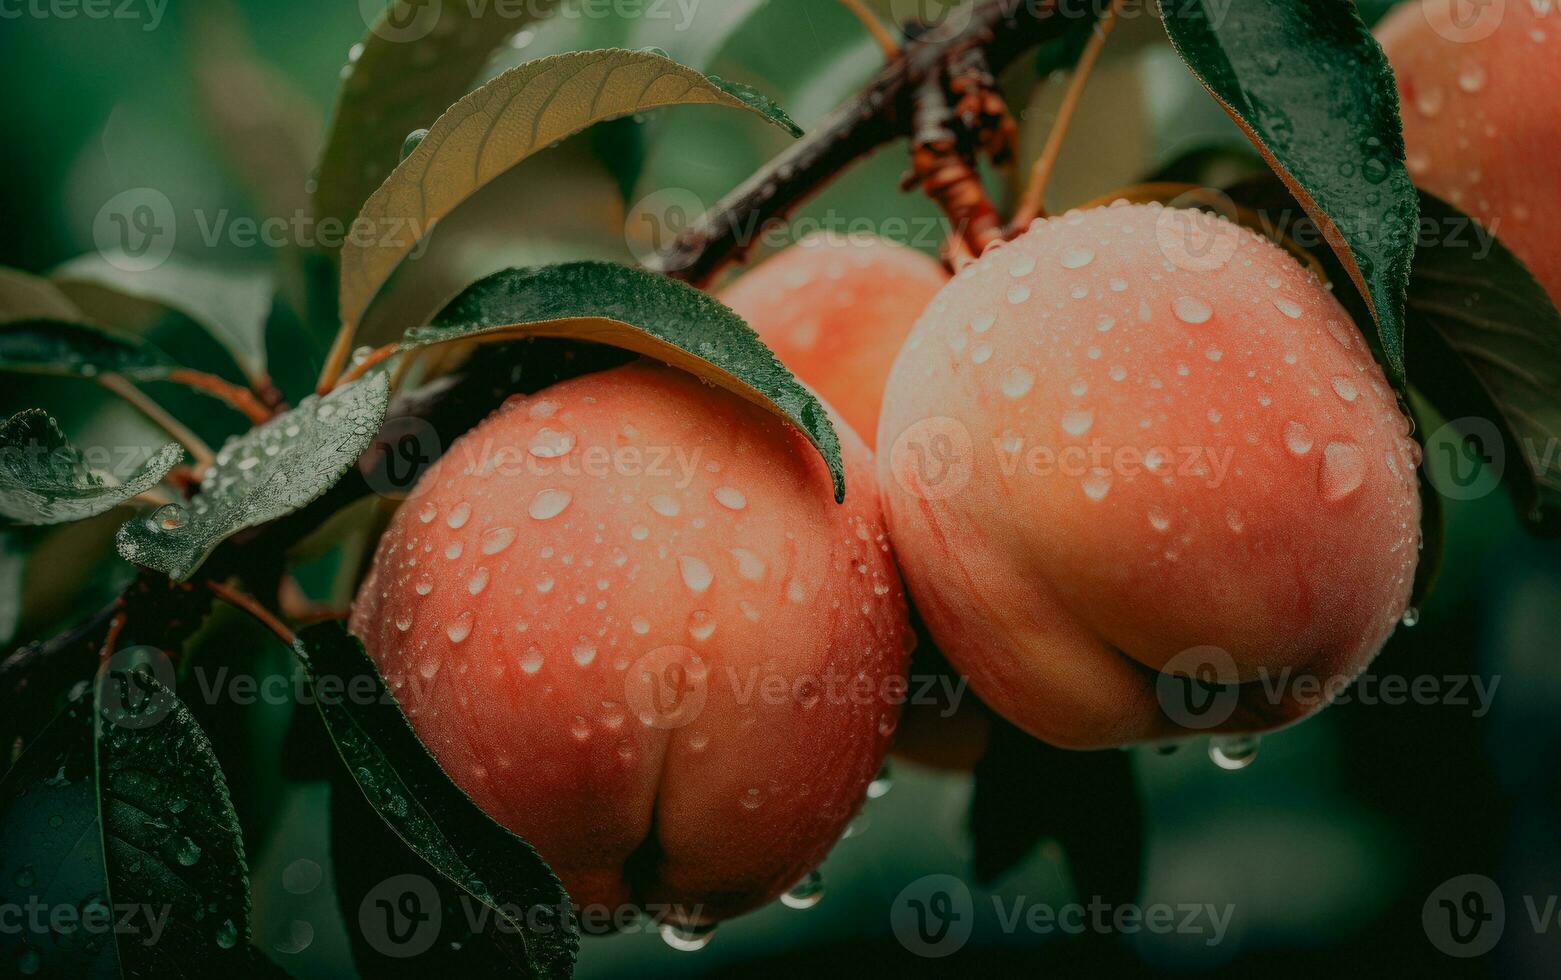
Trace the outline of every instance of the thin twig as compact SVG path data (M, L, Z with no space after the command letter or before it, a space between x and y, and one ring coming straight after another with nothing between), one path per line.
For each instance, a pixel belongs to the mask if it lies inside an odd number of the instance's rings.
M247 613L271 631L286 645L293 646L297 639L291 629L253 598L216 580L208 580L205 584L209 591L227 603Z
M1023 232L1035 219L1046 215L1044 200L1047 187L1072 120L1090 76L1115 25L1116 17L1121 0L1114 0L1101 17L1079 59L1045 144L1031 171L1028 184L1009 225L1010 235Z
M223 401L247 417L252 424L259 425L271 420L273 414L250 389L230 383L214 375L188 369L180 368L172 371L166 380L195 389Z
M115 374L102 374L96 379L101 386L117 395L130 404L186 448L195 459L197 468L203 470L213 465L215 457L209 446L194 433L123 377Z
M128 618L126 611L122 607L113 616L109 623L100 654L100 662L105 661L112 657L115 651L119 635L123 630Z
M866 28L883 51L887 60L892 60L900 56L901 50L898 42L873 12L866 7L862 0L839 0Z
M316 393L324 395L334 388L349 359L355 334L355 324L344 321L340 326L331 347L317 383Z
M375 349L342 374L336 383L338 386L347 384L361 377L371 369L384 361L400 352L401 348L399 344L394 342Z

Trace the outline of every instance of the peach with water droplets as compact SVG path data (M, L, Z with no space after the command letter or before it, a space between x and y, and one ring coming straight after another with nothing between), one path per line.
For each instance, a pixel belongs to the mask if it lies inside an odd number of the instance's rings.
M1416 184L1466 211L1490 229L1526 263L1554 299L1561 303L1561 181L1555 162L1561 154L1561 8L1535 0L1475 4L1464 0L1414 0L1395 9L1376 30L1398 78L1409 170Z
M875 236L863 235L814 234L765 262L724 290L719 298L745 319L791 371L821 394L871 445L876 432L884 385L894 359L917 317L949 277L940 264L915 250Z
M919 319L890 376L879 435L879 465L887 518L912 599L945 653L992 709L1039 737L1070 748L1109 746L1185 734L1206 720L1182 718L1161 703L1162 673L1184 674L1189 651L1206 651L1239 701L1210 730L1258 730L1286 723L1321 705L1288 684L1304 676L1331 682L1352 678L1377 652L1405 610L1419 549L1418 454L1397 401L1356 327L1330 292L1286 252L1248 230L1203 212L1123 203L1048 220L961 270Z
M840 425L848 489L844 505L835 504L829 471L802 435L774 416L680 371L640 362L514 398L451 446L393 518L355 603L351 624L401 700L417 732L452 778L491 816L538 847L581 907L676 905L673 921L704 924L754 908L796 884L823 858L855 811L881 764L902 696L908 643L905 600L881 519L870 455L850 429Z

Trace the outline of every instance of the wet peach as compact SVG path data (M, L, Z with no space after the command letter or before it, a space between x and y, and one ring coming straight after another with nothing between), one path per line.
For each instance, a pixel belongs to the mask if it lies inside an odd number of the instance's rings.
M822 459L796 430L740 399L681 372L641 362L514 398L451 446L393 518L357 599L351 623L400 699L420 736L457 784L498 821L536 845L583 908L678 906L673 920L703 924L751 909L794 885L823 858L864 796L894 728L907 647L906 605L881 521L870 455L849 429L842 427L849 496L837 506Z
M1553 298L1561 302L1561 181L1555 163L1561 152L1561 10L1525 0L1478 4L1462 0L1419 0L1401 5L1378 26L1378 34L1398 77L1409 169L1416 183L1478 218L1528 265Z
M1160 669L1184 674L1185 651L1218 647L1213 666L1241 697L1217 730L1263 729L1292 720L1323 703L1295 696L1287 678L1352 678L1378 650L1404 611L1418 554L1417 454L1392 392L1340 303L1287 253L1247 230L1201 212L1121 204L1051 219L962 270L922 315L890 375L879 436L879 468L891 531L912 598L946 655L994 710L1041 738L1068 747L1110 746L1186 733L1187 723L1156 702Z
M875 434L884 385L894 359L917 317L948 278L940 264L913 249L874 236L812 235L749 272L722 293L720 299L747 320L789 369L816 390L871 445Z

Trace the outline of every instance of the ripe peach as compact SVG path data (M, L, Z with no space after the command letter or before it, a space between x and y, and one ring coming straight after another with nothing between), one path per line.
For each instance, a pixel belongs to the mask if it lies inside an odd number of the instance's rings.
M1557 302L1561 301L1561 180L1557 175L1556 160L1561 154L1561 9L1542 14L1538 4L1522 0L1482 4L1461 0L1419 0L1400 6L1379 25L1378 34L1396 72L1401 97L1409 170L1416 183L1477 217L1524 261Z
M1033 734L1065 747L1100 747L1189 733L1156 704L1159 669L1185 674L1183 651L1218 646L1229 663L1215 675L1241 694L1220 730L1258 730L1295 719L1324 700L1267 694L1288 677L1350 678L1375 654L1404 611L1417 557L1416 451L1391 391L1340 303L1284 251L1245 229L1200 212L1123 203L1049 220L962 270L921 317L890 375L879 436L879 467L889 525L911 594L939 645L993 709Z
M676 921L706 923L754 908L802 879L833 845L878 769L894 726L908 645L905 601L881 519L869 453L849 429L841 426L849 496L837 506L825 465L798 432L741 399L676 370L639 362L513 399L450 447L391 521L354 606L351 624L395 690L420 736L453 779L489 814L538 848L582 907L680 905Z
M818 392L872 447L884 387L893 361L917 317L949 278L940 264L915 250L875 236L816 234L785 250L736 281L721 294L721 300L746 319L789 369Z

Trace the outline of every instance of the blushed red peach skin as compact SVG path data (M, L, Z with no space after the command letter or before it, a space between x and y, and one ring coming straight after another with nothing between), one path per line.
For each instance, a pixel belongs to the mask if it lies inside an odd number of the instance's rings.
M1379 649L1404 611L1417 560L1419 509L1414 469L1419 456L1391 391L1340 303L1285 252L1242 228L1197 212L1124 204L1051 219L961 271L919 320L889 379L879 434L879 465L887 518L911 596L945 653L992 709L1038 737L1065 747L1103 747L1187 734L1155 703L1156 672L1183 651L1212 644L1228 652L1240 680L1289 676L1354 677ZM1269 696L1263 684L1249 683L1225 730L1260 730L1293 721L1318 705Z
M1561 303L1561 172L1556 163L1561 154L1561 7L1542 14L1540 5L1527 0L1474 4L1459 0L1416 0L1397 7L1376 30L1396 73L1401 98L1408 166L1415 183L1476 217L1522 259L1556 302Z
M817 391L872 447L884 389L891 366L913 323L949 277L939 263L912 249L875 236L815 234L759 265L722 292L720 299L744 318L792 372Z
M393 518L355 603L351 624L393 687L420 736L453 779L489 814L538 848L580 906L678 905L673 921L709 923L762 905L802 879L832 847L880 766L898 714L891 684L903 680L908 645L905 601L880 516L870 454L848 427L838 426L846 462L847 501L836 505L825 463L797 431L736 397L674 370L641 362L514 399L452 446ZM831 676L870 694L831 691Z

